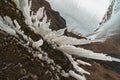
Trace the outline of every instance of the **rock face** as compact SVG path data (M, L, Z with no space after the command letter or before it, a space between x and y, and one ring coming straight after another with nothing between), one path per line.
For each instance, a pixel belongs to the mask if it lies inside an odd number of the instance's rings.
M1 30L0 31L0 80L58 80L58 78L59 76L59 80L77 80L71 77L67 78L61 76L61 71L57 71L57 68L53 69L52 66L57 67L56 65L47 63L44 61L39 59L32 54L35 52L37 52L37 50L36 49L32 49L29 45L29 47L33 52L29 52L27 48L20 44L21 43L18 39L13 36L12 36ZM87 80L120 80L120 63L114 62L108 62L93 60L84 58L80 58L92 64L92 66L91 67L80 65L83 68L91 73L91 75L85 75L87 76ZM32 39L37 41L41 36L40 36L36 34L32 31L26 27L23 26L27 26L24 21L23 15L21 13L16 7L14 3L10 0L0 0L0 16L10 16L12 19L16 19L22 26L22 31L23 29L26 33L25 34L30 36ZM32 9L33 11L37 11L39 7L40 7L44 6L47 14L48 18L51 19L51 24L50 28L57 30L66 27L66 24L64 19L60 16L58 12L53 11L50 6L49 3L44 0L33 0L32 5ZM119 36L118 36L111 39L110 39L103 43L93 43L88 45L80 46L81 47L92 50L98 52L104 52L114 56L120 58L120 43L115 43L120 41L118 40L120 40ZM73 67L67 57L60 51L54 49L49 43L45 42L44 43L43 47L42 45L42 50L45 50L43 51L48 52L48 56L52 59L54 60L55 64L60 65L67 73L69 70L73 70ZM83 37L78 36L73 33L67 32L67 30L65 35L79 38L79 39ZM17 9L19 13L15 13ZM79 57L74 57L77 58Z
M52 19L51 20L51 26L50 27L55 30L62 29L60 28L65 28L66 26L65 20L59 15L59 13L52 10L48 2L44 0L33 0L32 3L33 3L32 8L33 11L37 11L39 8L39 7L43 7L44 5L48 18Z

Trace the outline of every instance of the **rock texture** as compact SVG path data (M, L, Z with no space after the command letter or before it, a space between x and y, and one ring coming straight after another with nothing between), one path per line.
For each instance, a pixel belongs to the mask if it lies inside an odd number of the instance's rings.
M62 29L60 28L65 28L66 26L65 20L60 16L58 12L56 12L53 10L51 8L50 4L45 0L34 0L32 1L33 5L32 3L32 9L33 11L37 11L39 8L44 6L47 14L48 18L51 19L51 26L50 27L55 30Z
M53 65L54 64L49 64L44 61L41 60L36 57L33 56L31 52L28 52L27 48L20 44L20 43L19 39L15 38L15 37L8 34L3 31L0 30L0 80L58 80L57 75L58 77L59 75L60 80L75 80L75 79L71 77L67 78L62 77L59 72L57 72L56 68L55 70L51 69L51 65ZM92 66L90 67L81 65L82 67L83 68L91 73L91 75L90 76L86 75L87 76L87 80L120 80L120 63L114 62L108 62L93 60L84 58L80 58L92 64ZM37 40L42 36L40 36L36 34L28 28L23 26L28 26L24 23L24 19L23 16L20 11L16 8L15 4L10 0L0 0L0 16L4 16L8 15L9 16L13 19L16 19L20 24L22 26L22 30L24 30L25 31L27 35L31 36L33 40ZM116 37L107 40L106 42L102 43L93 43L88 45L80 46L78 47L81 47L92 50L96 52L102 52L107 53L116 57L120 58L120 42L119 44L120 37L118 36L114 36ZM49 4L49 3L44 0L33 0L32 5L32 10L37 11L39 7L40 7L44 6L46 11L47 15L52 22L50 28L57 30L66 27L66 25L65 21L59 14L59 13L52 10ZM66 56L61 52L52 48L52 46L46 42L45 42L43 47L42 45L42 48L44 51L48 52L48 56L55 61L55 63L61 66L66 72L70 70L73 70L73 66L70 63ZM78 36L73 33L69 32L67 32L67 30L65 35L79 38L83 38L79 36ZM19 13L15 13L17 9ZM36 51L34 48L33 51ZM75 58L79 58L77 57L75 56Z

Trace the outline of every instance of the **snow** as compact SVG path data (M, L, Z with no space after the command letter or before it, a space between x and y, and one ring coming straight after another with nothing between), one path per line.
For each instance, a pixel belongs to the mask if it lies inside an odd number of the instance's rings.
M113 8L114 8L113 11L111 18L102 26L101 26L100 30L96 31L98 32L93 32L100 26L99 24L102 20L113 0L91 0L93 1L89 0L69 0L69 2L66 0L62 1L64 0L47 0L51 5L54 10L59 11L62 17L64 17L67 23L68 29L70 31L75 31L82 34L84 36L89 34L90 35L91 33L91 37L89 37L89 39L102 38L106 38L110 36L114 35L119 32L120 32L120 23L118 22L119 20L119 16L120 12L119 14L120 6L120 0L115 0L115 4Z
M108 37L116 34L119 33L120 29L120 21L119 23L120 19L120 11L117 12L117 13L112 16L110 20L106 22L102 27L101 25L101 28L97 31L98 33L92 36L94 39L99 39L104 37Z
M115 15L120 9L120 0L115 0L115 2L114 13Z
M72 29L72 31L76 31L80 33L85 35L86 34L92 33L95 29L96 30L100 22L104 16L110 4L110 1L108 0L68 0L70 1L66 0L48 0L46 1L50 2L51 5L54 10L59 11L62 17L64 17L67 23L68 28L71 32Z

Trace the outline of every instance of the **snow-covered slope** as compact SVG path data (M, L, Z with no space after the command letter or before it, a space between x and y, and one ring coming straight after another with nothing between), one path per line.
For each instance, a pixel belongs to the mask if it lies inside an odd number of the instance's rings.
M115 5L115 9L114 14L118 12L120 9L120 0L114 0L116 1Z
M50 2L51 5L53 9L60 12L60 13L65 19L67 23L68 29L73 31L77 31L79 33L83 34L87 34L93 32L98 26L100 22L104 16L111 2L111 0L68 0L70 1L66 0L48 0L46 1Z

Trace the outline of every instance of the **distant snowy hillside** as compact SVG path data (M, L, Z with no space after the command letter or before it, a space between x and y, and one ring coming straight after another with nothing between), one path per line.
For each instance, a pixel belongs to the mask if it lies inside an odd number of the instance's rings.
M119 11L120 5L120 1L118 0L68 0L70 1L66 0L47 0L51 5L54 10L59 11L62 16L64 17L67 23L68 29L73 31L75 31L82 34L82 35L86 35L94 32L100 25L99 25L100 23L103 19L111 6L112 2L115 1L113 8L112 18L115 19L114 17L117 17L118 13L117 15L115 14ZM110 28L111 27L113 27L114 23L112 24L110 20L109 25L112 25L109 27L110 31L114 29ZM113 30L115 30L119 28L118 26ZM109 16L112 15L108 13L107 15ZM107 22L107 26L108 28L108 23Z
M55 9L55 10L60 12L60 13L66 20L68 28L71 30L71 29L75 31L79 32L83 34L87 34L92 32L97 28L99 23L102 19L106 12L110 4L110 1L108 0L68 0L70 1L66 0L46 0L51 4L53 9Z

